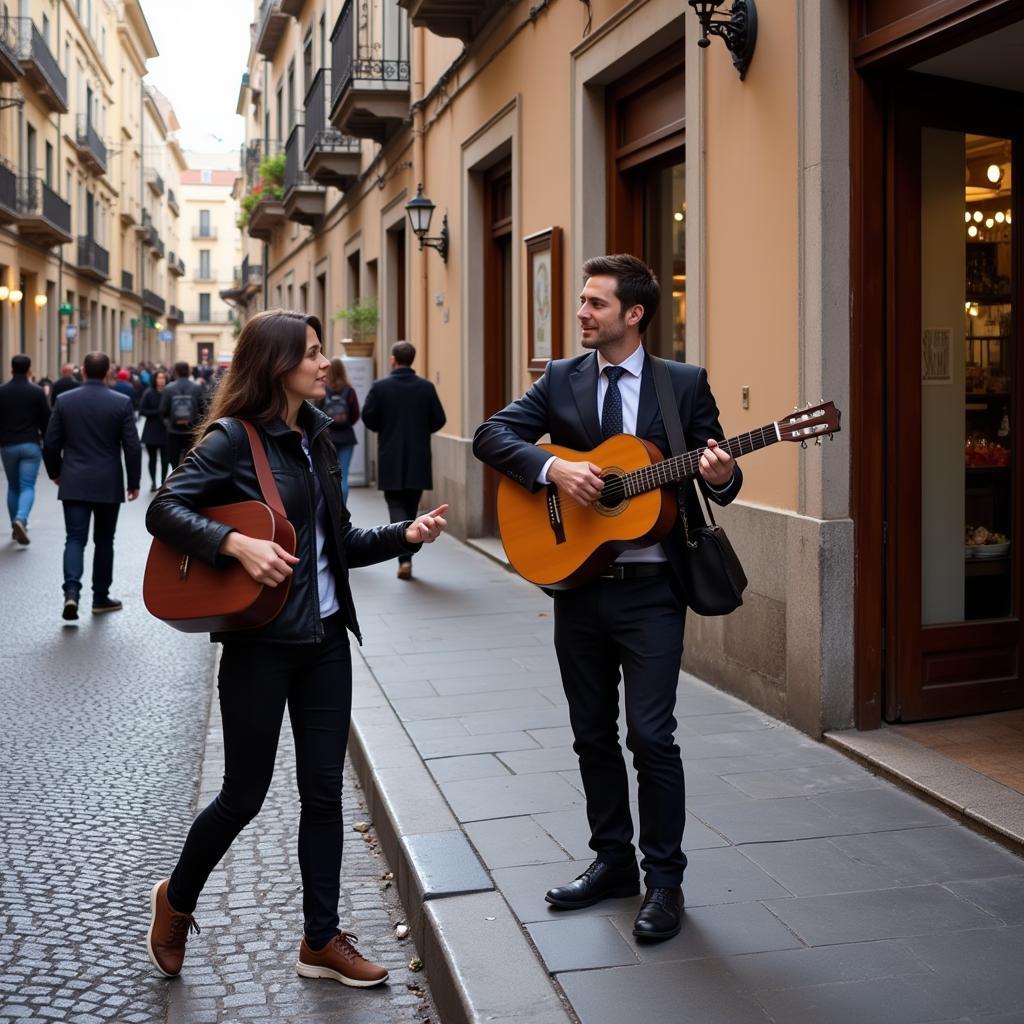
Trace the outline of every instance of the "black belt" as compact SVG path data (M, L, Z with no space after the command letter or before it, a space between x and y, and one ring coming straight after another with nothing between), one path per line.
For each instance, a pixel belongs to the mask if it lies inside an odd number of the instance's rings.
M646 563L638 562L636 563L613 563L597 578L619 580L648 577L653 577L668 574L669 566L667 562L660 562Z

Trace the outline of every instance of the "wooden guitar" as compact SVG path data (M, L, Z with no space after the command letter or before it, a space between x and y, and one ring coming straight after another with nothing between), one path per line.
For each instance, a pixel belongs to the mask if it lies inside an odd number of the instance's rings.
M581 452L555 445L537 446L565 460L591 462L600 467L605 481L600 499L584 507L561 495L553 483L534 492L503 477L496 496L500 536L510 563L527 581L551 589L567 589L595 578L625 549L649 546L667 537L677 517L676 484L697 475L703 448L665 459L654 444L626 433L610 438L591 451ZM781 420L724 441L719 446L735 458L782 441L797 442L805 448L808 440L820 441L840 430L840 413L831 401L799 410Z

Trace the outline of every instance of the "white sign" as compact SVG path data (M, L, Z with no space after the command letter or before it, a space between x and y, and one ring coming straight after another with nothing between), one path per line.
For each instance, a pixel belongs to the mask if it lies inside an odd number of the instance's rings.
M68 324L65 328L65 335L68 340L73 340L77 337L78 331L78 327L73 324Z
M922 382L947 382L951 380L951 370L952 328L944 327L942 328L925 328L922 337Z
M373 381L373 359L369 357L356 357L344 356L343 359L350 386L355 390L361 409ZM368 482L366 430L361 418L353 427L357 442L349 469L349 486L366 486Z

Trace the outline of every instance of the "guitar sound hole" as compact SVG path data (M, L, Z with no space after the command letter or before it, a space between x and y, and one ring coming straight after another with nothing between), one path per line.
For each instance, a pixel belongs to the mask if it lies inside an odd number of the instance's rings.
M607 470L604 474L604 489L594 506L595 510L604 515L615 515L625 507L626 499L624 492L624 486L621 480L622 472Z

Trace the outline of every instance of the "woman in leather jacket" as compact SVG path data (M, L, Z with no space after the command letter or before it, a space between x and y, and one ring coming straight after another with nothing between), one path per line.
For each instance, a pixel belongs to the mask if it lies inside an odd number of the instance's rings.
M207 879L240 831L257 815L271 782L283 712L287 704L295 744L300 804L298 854L303 886L304 929L295 970L304 977L329 978L360 988L386 981L388 972L359 955L348 932L339 931L338 905L343 838L342 803L343 763L350 721L352 678L348 631L361 639L349 585L349 569L391 559L434 540L445 527L446 505L413 521L366 529L353 528L341 492L338 463L329 433L331 420L312 405L323 397L329 361L322 353L320 320L294 311L268 310L250 319L240 333L231 371L218 388L195 445L149 506L146 522L151 533L177 550L215 565L234 557L257 582L276 587L290 577L290 593L279 616L262 628L210 635L223 644L218 683L224 735L225 769L221 793L193 822L173 873L153 886L147 944L151 960L166 977L181 971L188 931L199 930L192 913ZM244 500L264 500L241 419L255 424L297 541L294 557L274 542L248 537L203 515L199 509Z

